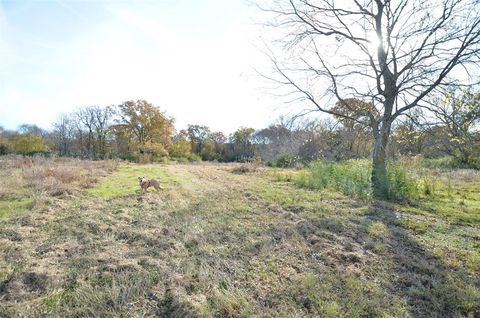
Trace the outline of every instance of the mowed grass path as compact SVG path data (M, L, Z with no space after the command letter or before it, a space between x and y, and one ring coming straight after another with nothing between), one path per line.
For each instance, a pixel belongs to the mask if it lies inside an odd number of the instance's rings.
M1 220L2 244L0 250L0 316L46 316L185 317L340 317L432 317L476 317L480 311L480 265L478 224L452 224L441 215L410 213L408 208L379 202L358 201L332 191L312 191L299 188L289 182L278 182L270 169L240 175L232 173L232 165L124 165L80 197L58 202L46 211L33 211ZM160 179L163 190L142 195L136 179L143 176Z

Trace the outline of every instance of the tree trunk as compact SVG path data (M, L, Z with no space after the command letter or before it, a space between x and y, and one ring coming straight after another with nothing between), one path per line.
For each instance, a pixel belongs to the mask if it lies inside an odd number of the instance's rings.
M375 198L386 198L388 189L388 184L386 166L386 148L389 140L390 130L390 125L385 125L374 135L374 144L372 166L372 180L373 194Z

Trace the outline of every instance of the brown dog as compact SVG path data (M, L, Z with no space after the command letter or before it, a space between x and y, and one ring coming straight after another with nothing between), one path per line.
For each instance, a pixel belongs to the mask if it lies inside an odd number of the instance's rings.
M152 186L158 191L160 191L161 188L159 183L157 180L153 179L151 179L149 180L144 177L138 177L140 187L141 187L143 193L147 192L147 189Z

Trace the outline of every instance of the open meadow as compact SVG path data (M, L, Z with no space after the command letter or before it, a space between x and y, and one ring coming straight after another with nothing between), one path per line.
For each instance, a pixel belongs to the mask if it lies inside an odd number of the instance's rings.
M480 172L472 170L425 169L425 187L415 200L392 203L375 200L368 196L352 195L338 187L307 187L306 170L277 169L237 164L154 164L142 165L111 161L83 161L71 159L22 158L13 156L0 158L0 317L59 317L65 316L84 317L252 317L478 317L480 313ZM163 190L157 192L151 188L143 196L136 178L142 175L160 180Z

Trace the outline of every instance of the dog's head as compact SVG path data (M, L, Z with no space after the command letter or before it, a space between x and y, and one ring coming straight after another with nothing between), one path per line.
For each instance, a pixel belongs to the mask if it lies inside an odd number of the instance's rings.
M143 177L138 177L138 180L140 184L141 184L146 181L146 178L142 176Z

